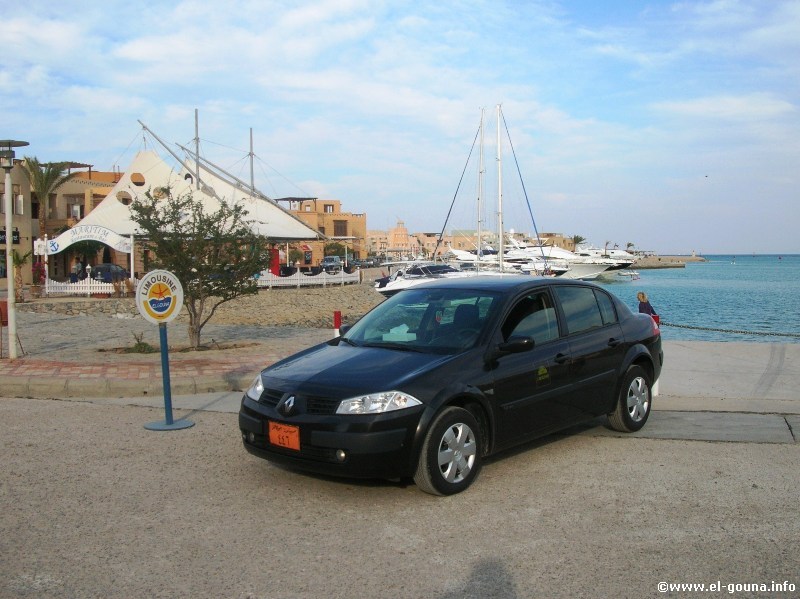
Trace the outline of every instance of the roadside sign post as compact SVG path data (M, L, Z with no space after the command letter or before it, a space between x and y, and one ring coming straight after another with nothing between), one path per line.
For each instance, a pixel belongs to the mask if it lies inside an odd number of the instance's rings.
M139 312L146 320L159 326L160 345L165 411L165 420L145 424L144 429L161 431L183 429L193 426L195 422L185 419L173 420L167 335L167 323L175 319L180 312L183 302L183 290L179 280L173 273L163 270L157 270L146 273L137 288L135 301Z

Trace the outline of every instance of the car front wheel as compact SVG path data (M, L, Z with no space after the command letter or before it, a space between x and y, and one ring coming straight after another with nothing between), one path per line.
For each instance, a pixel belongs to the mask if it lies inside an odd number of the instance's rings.
M640 430L645 424L650 414L652 402L651 382L645 370L639 366L634 365L629 367L622 380L619 396L615 410L608 415L609 424L615 430L623 432L634 432Z
M480 452L481 444L479 424L474 416L467 410L457 407L448 407L441 411L436 417L428 430L421 450L417 469L414 480L418 487L425 492L437 495L451 495L465 490L476 478L481 466L481 457Z

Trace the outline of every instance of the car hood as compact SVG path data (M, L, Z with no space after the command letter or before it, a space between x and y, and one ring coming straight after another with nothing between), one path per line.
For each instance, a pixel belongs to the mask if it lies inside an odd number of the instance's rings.
M326 343L311 348L277 363L262 371L262 378L266 387L288 391L343 398L358 394L399 389L410 381L451 360L455 356L405 351L392 349L355 347L343 344L331 345Z

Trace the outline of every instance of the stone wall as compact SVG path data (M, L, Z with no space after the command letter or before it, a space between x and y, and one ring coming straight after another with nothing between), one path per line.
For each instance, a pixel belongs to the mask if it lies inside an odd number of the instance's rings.
M100 315L124 318L140 317L134 303L134 298L52 298L50 299L40 299L16 304L17 311L33 313L75 315Z

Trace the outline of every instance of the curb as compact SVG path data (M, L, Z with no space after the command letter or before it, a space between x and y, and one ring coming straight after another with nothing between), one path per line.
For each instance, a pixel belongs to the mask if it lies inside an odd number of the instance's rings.
M0 376L0 388L3 396L13 398L35 398L39 399L58 398L109 398L163 396L163 385L161 377L153 378L143 378L138 380L105 378L89 379L66 379L44 378L40 376ZM221 375L174 379L170 379L170 390L172 395L195 395L207 393L232 392L242 392L249 386L254 375L229 372Z

